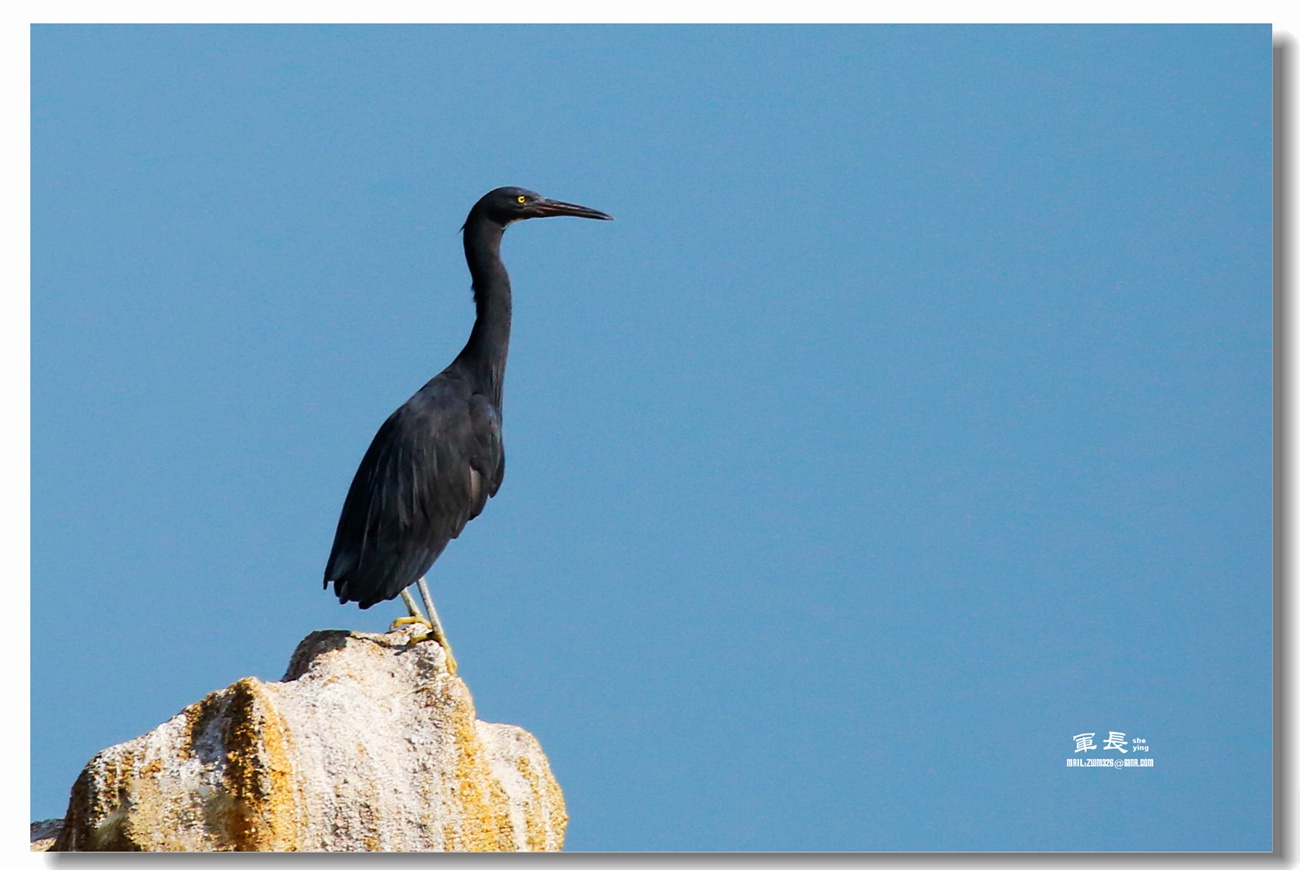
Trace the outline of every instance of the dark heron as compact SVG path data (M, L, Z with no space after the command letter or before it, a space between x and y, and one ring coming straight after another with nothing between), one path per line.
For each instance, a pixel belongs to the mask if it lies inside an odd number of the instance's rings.
M450 540L457 537L501 486L505 465L501 426L502 390L511 321L511 287L500 253L503 231L513 222L537 217L570 216L608 220L611 216L583 206L547 199L523 188L502 187L487 193L473 206L462 229L465 254L472 282L477 317L467 343L452 363L401 406L382 424L361 462L345 499L324 578L325 588L332 582L341 603L356 601L363 609L401 595L411 615L396 621L395 625L418 623L428 627L427 635L445 648L449 670L456 673L456 663L423 578ZM417 584L429 617L423 617L407 587Z

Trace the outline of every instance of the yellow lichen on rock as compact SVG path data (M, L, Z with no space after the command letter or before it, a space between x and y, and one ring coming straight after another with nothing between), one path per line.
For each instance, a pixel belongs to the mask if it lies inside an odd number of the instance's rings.
M293 770L291 744L287 727L261 682L253 678L245 678L229 687L222 736L227 762L223 776L229 798L224 815L224 848L236 851L294 851L298 840L298 815L297 784Z
M444 652L435 644L410 644L407 631L380 635L316 631L298 646L282 683L244 679L195 703L150 733L97 754L73 786L68 813L53 845L55 850L264 851L556 850L562 847L567 818L561 793L535 738L518 728L478 722L467 686L446 671ZM55 828L42 822L43 844Z
M456 780L459 786L456 792L462 822L455 841L455 851L514 851L514 833L507 796L499 781L491 775L475 726L472 709L458 704L453 713L456 759Z

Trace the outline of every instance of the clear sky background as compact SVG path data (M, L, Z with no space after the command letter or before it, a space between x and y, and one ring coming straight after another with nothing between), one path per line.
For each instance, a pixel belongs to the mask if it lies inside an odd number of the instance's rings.
M482 719L524 726L540 739L569 803L571 850L1269 850L1271 798L1271 539L1270 32L1269 27L292 27L36 27L32 32L32 818L62 816L72 780L96 750L147 731L207 693L248 675L278 680L297 641L316 628L382 631L402 606L341 607L320 581L345 489L378 424L460 350L474 317L457 228L483 191L510 183L613 213L615 223L558 219L514 225L504 240L516 308L504 413L508 471L502 491L435 565L429 581ZM1153 769L1067 769L1079 732L1146 739Z

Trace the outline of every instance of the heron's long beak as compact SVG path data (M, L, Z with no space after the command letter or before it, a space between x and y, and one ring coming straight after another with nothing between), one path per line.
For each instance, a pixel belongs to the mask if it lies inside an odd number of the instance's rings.
M536 202L534 207L539 216L547 217L554 216L572 216L595 219L612 220L612 217L602 212L580 205L547 199Z

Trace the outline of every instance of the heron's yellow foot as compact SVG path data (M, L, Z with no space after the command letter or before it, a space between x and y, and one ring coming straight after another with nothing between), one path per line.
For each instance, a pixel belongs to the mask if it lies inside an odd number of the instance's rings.
M445 652L449 674L456 675L458 671L458 665L453 655L449 644L444 640L440 641Z
M432 640L438 643L443 647L446 657L448 670L451 675L456 675L458 671L458 664L452 652L449 642L444 638L438 638L432 630L419 638L414 638L410 643L412 644Z
M395 631L407 625L419 624L425 626L428 632L432 632L433 629L431 624L425 617L409 616L405 616L394 620L390 627L389 631Z
M424 625L427 630L425 634L411 639L408 643L413 644L423 641L433 640L439 643L445 651L449 673L453 675L457 674L458 666L451 649L450 645L445 638L441 638L428 620L422 617L408 616L395 619L390 628L390 631L398 629L406 625Z

